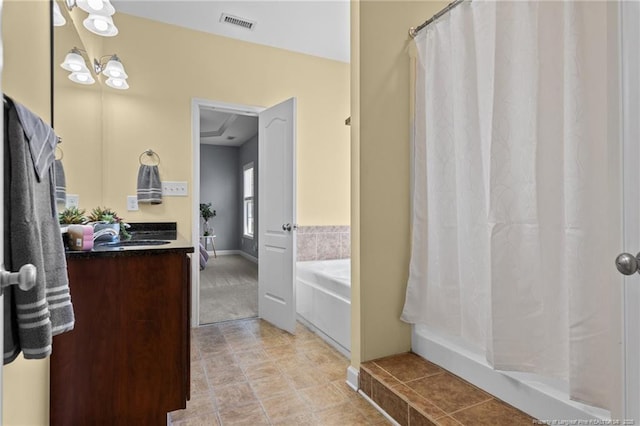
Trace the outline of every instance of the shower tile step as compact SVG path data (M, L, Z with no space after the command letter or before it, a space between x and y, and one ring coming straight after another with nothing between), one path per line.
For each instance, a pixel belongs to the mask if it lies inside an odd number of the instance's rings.
M509 426L534 424L535 419L521 411L434 364L413 353L408 352L361 363L359 378L359 388L374 402L402 426L425 426L438 425L447 426L474 425Z

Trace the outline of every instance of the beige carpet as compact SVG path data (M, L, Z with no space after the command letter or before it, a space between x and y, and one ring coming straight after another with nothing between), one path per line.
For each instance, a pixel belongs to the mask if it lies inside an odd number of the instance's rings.
M205 269L200 272L200 309L199 318L200 324L209 324L224 321L258 317L258 265L239 255L223 255L216 258L210 257Z

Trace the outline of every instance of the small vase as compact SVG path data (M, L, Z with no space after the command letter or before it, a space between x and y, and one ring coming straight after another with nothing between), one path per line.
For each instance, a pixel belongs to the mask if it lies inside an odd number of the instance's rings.
M205 221L204 220L203 231L203 236L208 236L212 234L212 228L208 221L209 220Z

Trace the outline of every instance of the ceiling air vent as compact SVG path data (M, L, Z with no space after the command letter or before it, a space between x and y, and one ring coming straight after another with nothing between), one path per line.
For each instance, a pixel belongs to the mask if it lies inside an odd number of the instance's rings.
M251 30L253 29L256 23L255 21L252 21L224 13L221 15L220 22L227 23L242 27Z

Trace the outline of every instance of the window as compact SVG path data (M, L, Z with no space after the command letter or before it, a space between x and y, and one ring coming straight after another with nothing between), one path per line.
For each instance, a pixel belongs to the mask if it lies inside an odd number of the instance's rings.
M243 166L243 202L244 206L243 210L244 224L244 229L243 233L245 237L253 238L254 234L254 163L249 163Z

